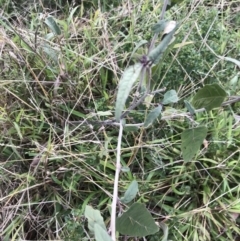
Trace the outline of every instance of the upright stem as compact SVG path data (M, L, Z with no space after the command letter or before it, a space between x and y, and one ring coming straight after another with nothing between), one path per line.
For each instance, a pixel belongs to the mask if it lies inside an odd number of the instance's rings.
M116 241L116 211L118 196L118 186L119 176L121 168L121 162L120 164L121 156L121 145L123 129L122 120L120 120L119 131L118 141L117 148L117 154L116 167L114 184L113 197L111 215L111 223L110 227L111 231L111 237L113 241Z
M110 227L111 233L111 237L113 241L116 241L116 210L118 198L118 188L119 176L121 169L121 162L120 164L121 156L121 147L122 135L123 131L122 120L120 120L119 127L119 132L117 150L117 154L116 167L114 184L113 197L111 212L111 222ZM163 19L167 6L169 0L164 0L164 2L160 18L160 20ZM149 52L150 52L154 45L157 35L155 34L152 41L151 40L151 44L149 48ZM132 109L139 105L139 101L138 100L135 104L134 102L130 109ZM127 114L129 110L128 110L120 117L122 118ZM142 74L142 80L140 81L143 81L144 75L144 71ZM143 98L142 96L141 101L146 97ZM150 90L146 91L149 92L149 91Z

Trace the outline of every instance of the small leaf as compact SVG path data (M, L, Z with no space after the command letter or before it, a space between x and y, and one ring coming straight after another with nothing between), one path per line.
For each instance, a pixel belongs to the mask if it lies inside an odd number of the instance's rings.
M234 76L230 81L230 86L232 89L236 88L236 87L238 83L239 77L238 79L238 74Z
M43 47L43 51L56 63L58 62L58 52L54 49L48 44L45 44Z
M21 131L21 129L19 125L17 124L19 123L13 122L15 128L20 139L22 140L23 138Z
M174 103L178 102L179 99L175 90L169 90L171 91L167 91L164 95L164 98L162 104L165 105L169 104L170 103Z
M174 34L177 28L175 27L172 31L165 35L163 39L162 40L159 45L150 52L147 57L152 61L153 65L155 65L160 61L163 56L163 54L167 48L170 44L174 36Z
M152 27L152 31L156 34L162 32L163 32L166 27L168 22L166 21L168 20L160 20L159 22Z
M79 5L77 6L71 10L71 11L68 18L67 19L67 23L70 25L73 18L73 16L76 11L79 7Z
M124 126L124 131L127 132L134 132L139 131L139 126Z
M99 224L96 223L94 226L94 234L96 241L112 241L111 237L109 235L106 230L102 228Z
M191 161L194 156L196 155L199 150L201 145L206 137L207 133L207 128L203 126L201 127L200 127L184 130L181 135L182 144L181 147L182 152L184 161Z
M144 103L143 104L148 108L149 108L151 103L154 96L153 94L149 94L149 96L148 94L144 100Z
M169 21L166 25L164 30L163 35L166 34L170 33L171 32L175 29L177 24L176 21Z
M156 233L159 229L157 225L155 223L150 213L144 205L139 203L134 203L121 217L117 218L116 227L117 231L124 235L129 235L135 237L142 237Z
M195 114L195 109L193 107L188 101L184 100L185 106L192 116L193 115Z
M85 213L84 214L85 216L88 220L88 227L90 231L94 232L94 228L95 224L97 224L101 226L103 230L104 228L105 232L106 230L105 224L99 210L96 210L91 207L92 206L87 205L85 209Z
M126 204L132 201L136 196L138 192L138 184L136 180L133 180L129 186L123 197L121 199L122 202Z
M220 107L224 100L227 94L226 93L218 84L214 84L210 85L206 85L201 89L200 89L194 97L192 101L193 106L197 109L200 108L204 108L208 111L209 111L215 108Z
M45 39L49 41L54 38L55 34L52 32L49 33L45 35Z
M120 80L119 87L118 91L116 104L115 117L117 121L119 121L127 99L133 85L138 78L142 68L142 64L140 63L138 63L134 65L127 68L124 72Z
M61 35L61 30L55 20L52 16L50 16L46 18L45 21L45 22L52 31L54 33L57 35Z
M130 57L130 59L132 59L138 49L144 45L148 43L148 41L146 40L141 40L140 42L136 44L135 48L134 48L132 53Z
M162 105L160 105L152 110L151 111L146 118L145 122L144 123L144 127L146 128L150 126L159 116L161 113L162 109Z

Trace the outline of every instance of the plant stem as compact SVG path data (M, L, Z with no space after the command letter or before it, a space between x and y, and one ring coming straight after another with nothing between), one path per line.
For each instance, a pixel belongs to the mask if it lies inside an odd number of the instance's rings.
M121 168L121 162L120 164L121 156L121 145L123 129L122 120L120 120L119 127L119 132L117 150L117 154L116 167L114 184L113 197L111 215L111 223L110 227L111 231L111 237L113 241L116 241L116 211L118 196L118 186L119 176Z

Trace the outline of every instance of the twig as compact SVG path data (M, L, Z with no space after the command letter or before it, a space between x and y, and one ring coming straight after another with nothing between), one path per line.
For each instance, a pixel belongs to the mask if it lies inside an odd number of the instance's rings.
M134 109L143 102L143 100L148 96L146 95L154 94L158 93L163 92L167 89L165 88L164 88L154 91L150 93L149 92L150 86L148 86L148 91L137 101L132 103L132 105L128 108L130 109L126 110L121 116L121 119L123 119L130 111ZM149 82L150 84L150 81Z
M68 122L71 124L86 125L99 125L108 126L106 125L113 126L118 126L120 125L114 118L113 120L97 121L91 121L87 120L81 121L74 121ZM167 116L162 116L161 120L166 120L179 118L186 117L188 118L192 116L191 115L189 112L185 112L181 113L178 113ZM229 100L226 101L221 104L221 107L224 107L229 105L240 101L240 96L231 96ZM135 106L131 106L131 110L130 108L122 114L121 119L125 117L129 112L135 108ZM145 123L140 123L136 124L125 124L125 126L133 126L140 127ZM140 102L141 104L142 100L146 97L145 95L141 97L138 102L135 103L136 107ZM205 111L205 108L203 108L195 110L195 113L197 113ZM156 92L152 92L152 93L161 92L163 91L154 91Z
M120 164L121 156L121 144L123 129L122 120L120 120L119 127L119 132L117 150L117 158L116 163L115 178L114 183L113 198L112 202L111 219L111 223L110 227L111 231L111 237L113 241L116 241L116 211L118 196L118 186L119 176L121 168L121 162Z
M231 98L227 101L223 102L221 106L224 107L222 106L226 106L240 101L240 96L229 96L233 98L231 100Z

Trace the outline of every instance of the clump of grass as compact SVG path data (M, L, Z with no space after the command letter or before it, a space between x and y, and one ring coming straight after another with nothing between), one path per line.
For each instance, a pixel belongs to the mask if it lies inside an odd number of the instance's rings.
M41 9L36 2L24 10L4 0L0 32L0 61L1 69L0 90L1 158L0 205L2 214L0 227L1 235L4 239L47 240L61 239L78 240L89 240L91 236L87 228L83 211L88 203L101 211L108 225L109 209L112 197L118 130L115 126L104 126L98 123L112 118L115 106L116 90L122 71L129 62L132 51L141 40L150 40L152 36L150 28L159 19L161 3L150 3L146 1L127 1L119 5L115 2L118 11L104 11L112 6L105 0L103 9L98 9L98 2L83 2L78 5L64 4L56 0L53 6L41 5ZM207 124L210 129L207 148L203 148L195 160L190 163L184 163L181 157L181 133L189 124L186 119L170 119L157 122L153 128L139 131L124 131L121 158L122 165L129 166L130 172L122 173L119 184L120 192L124 191L135 176L139 183L139 195L137 200L145 204L157 221L167 223L169 230L169 240L234 240L239 234L239 190L239 127L238 122L239 102L207 114L197 114L195 122ZM172 49L165 57L161 69L154 70L152 79L156 86L176 89L182 99L190 98L197 88L207 83L217 82L230 91L229 81L238 75L237 65L216 58L209 50L208 45L219 55L238 59L239 37L238 17L234 3L221 6L214 2L209 8L206 1L200 1L194 5L180 4L173 7L165 16L181 19L185 18L178 35L177 44L185 38L189 44ZM44 22L50 13L55 19L61 30L61 35L54 35L49 27ZM238 95L239 87L238 81L230 95ZM181 102L173 107L181 111L185 111ZM135 122L142 117L134 113L130 116ZM159 234L146 238L150 240L159 240Z

